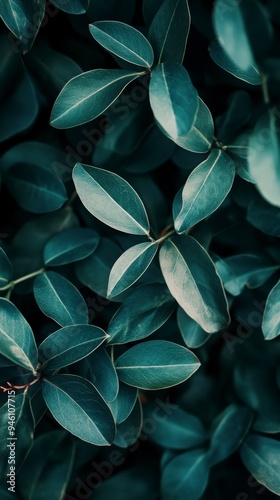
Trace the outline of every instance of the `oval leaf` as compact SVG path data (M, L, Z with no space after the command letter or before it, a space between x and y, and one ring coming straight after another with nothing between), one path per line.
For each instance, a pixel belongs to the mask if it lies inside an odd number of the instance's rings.
M180 147L188 151L199 153L204 153L208 152L213 142L214 128L213 118L209 109L200 97L199 102L198 109L194 123L187 135L182 138L178 138L177 143Z
M44 250L44 261L45 265L54 266L58 266L68 264L86 258L94 251L98 244L99 240L99 234L92 230L85 228L72 228L63 231L51 238L47 243Z
M185 343L188 348L193 349L200 347L205 344L210 337L210 334L206 333L200 326L196 321L194 321L179 305L177 315L177 320L181 335Z
M132 411L136 403L138 393L137 389L124 383L120 382L119 387L119 391L117 396L115 400L110 402L109 405L113 414L115 422L119 424L126 420Z
M266 340L270 340L275 338L280 335L280 318L279 314L280 296L280 280L272 289L269 294L267 299L263 317L262 324L262 329L264 336Z

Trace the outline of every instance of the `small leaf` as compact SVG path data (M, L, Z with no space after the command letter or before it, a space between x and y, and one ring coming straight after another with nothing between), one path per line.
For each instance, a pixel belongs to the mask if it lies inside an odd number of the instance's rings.
M145 242L146 243L141 243L130 248L122 254L120 258L116 261L110 273L107 293L108 299L119 294L128 288L138 280L150 265L158 249L158 244Z
M149 42L141 32L129 25L116 21L99 21L89 25L90 32L97 42L102 45L105 49L124 60L132 64L148 68L152 66L154 58L153 50Z
M122 382L120 382L119 387L119 391L117 397L113 401L109 402L109 405L113 414L115 422L119 424L126 420L129 416L133 409L136 403L137 399L138 391L137 389Z
M51 0L51 3L57 7L61 10L70 14L82 14L86 12L89 6L90 0Z
M6 285L11 281L13 273L13 271L11 263L4 250L0 247L0 289Z
M208 333L214 333L226 327L229 323L229 316L227 302L220 278L215 269L214 264L207 252L204 249L196 240L189 236L176 236L164 242L160 251L160 263L163 274L170 292L188 315L192 318Z
M206 333L199 325L196 321L194 321L179 305L177 315L177 320L181 335L185 343L188 348L193 349L200 347L205 344L210 337L210 334Z
M64 277L57 273L52 271L48 271L38 276L37 276L34 282L34 296L39 307L45 315L51 318L62 326L65 326L77 324L88 323L88 313L87 306L81 294L73 284Z
M39 357L42 367L52 370L60 369L76 362L87 356L100 346L106 340L106 334L101 328L91 325L75 325L73 326L67 326L56 331L48 336L40 345L38 349Z
M199 165L192 171L187 180L182 192L182 207L174 222L175 230L179 233L184 232L214 212L222 203L228 194L232 186L235 174L235 167L233 162L227 154L220 150L214 148L206 160Z
M154 340L138 344L129 349L116 360L115 364L119 378L123 382L138 388L154 390L167 388L181 383L186 380L199 368L200 364L199 360L192 352L185 348L172 342Z
M280 237L280 222L279 209L273 206L261 199L253 201L248 207L246 220L252 225L264 233L268 235L273 236Z
M50 124L56 128L71 128L88 122L99 116L113 103L128 84L143 74L119 69L108 70L104 69L95 69L81 74L70 80L61 91L56 100L53 107L50 120Z
M38 361L38 356L37 349L33 333L30 326L21 313L12 302L4 298L0 298L0 354L4 356L14 363L30 371L35 375Z
M268 489L277 495L280 495L280 484L279 465L280 443L278 440L265 436L250 434L246 439L240 450L241 458L244 465L259 483L263 484Z
M167 62L155 67L151 74L151 81L149 91L151 107L154 114L155 119L162 130L167 136L179 145L183 142L184 138L190 131L195 122L199 104L197 92L193 86L187 71L184 67L177 63Z
M157 63L172 61L182 63L184 57L190 25L190 13L187 0L165 0L159 8L158 12L155 14L148 33L148 37L155 52L155 59Z
M103 446L109 445L113 442L115 435L115 426L112 414L109 408L99 393L91 383L81 377L66 374L68 375L56 375L48 379L44 379L42 385L43 396L50 411L59 424L75 436L94 445Z
M164 324L170 316L175 306L175 302L165 285L159 283L155 284L142 285L132 292L124 301L113 317L108 327L107 332L110 336L108 340L108 344L121 344L142 339L150 335Z
M135 443L140 435L143 422L143 418L142 407L141 403L138 398L134 407L127 419L122 422L122 423L117 425L117 431L116 436L114 442L115 445L121 448L127 448Z
M77 163L73 171L73 179L78 194L82 202L89 212L104 223L117 230L132 234L145 235L149 234L149 223L146 211L142 201L136 192L128 182L115 173L91 166L81 164Z
M44 261L45 265L54 266L58 266L68 264L86 258L94 251L98 244L99 240L99 234L92 230L85 228L72 228L63 231L52 237L47 243L44 250Z
M199 103L197 112L194 123L187 135L182 138L183 139L178 138L177 144L182 148L188 151L199 153L204 153L208 152L211 147L213 140L214 130L214 126L213 119L211 113L209 109L199 96Z
M272 289L268 295L264 312L262 324L262 329L264 336L265 340L270 340L275 338L280 335L280 318L279 314L280 296L280 281L279 280L275 286Z

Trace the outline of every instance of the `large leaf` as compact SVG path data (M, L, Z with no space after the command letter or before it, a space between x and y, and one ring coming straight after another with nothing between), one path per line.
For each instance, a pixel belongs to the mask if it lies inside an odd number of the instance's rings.
M64 11L70 14L82 14L86 12L89 6L90 0L51 0L51 3L56 6L63 11Z
M146 270L152 261L158 249L158 245L155 241L154 243L145 242L134 246L125 251L119 259L115 263L110 273L108 287L107 296L110 298L119 294L128 288L139 279Z
M176 143L182 146L185 137L190 131L195 121L199 103L197 92L192 83L186 69L178 63L174 63L170 61L159 65L154 68L151 75L151 81L149 89L150 102L155 119L164 133Z
M45 265L52 266L58 266L68 264L86 258L94 251L98 244L99 240L99 234L92 230L85 228L72 228L61 232L50 239L47 243L44 250L44 259Z
M120 380L130 385L140 388L153 390L167 388L178 384L188 379L199 367L200 363L197 357L190 351L184 347L168 341L160 341L154 340L138 344L129 349L116 360L115 365Z
M264 312L262 324L262 329L264 336L266 340L270 340L275 338L280 335L280 318L279 314L280 296L280 281L279 280L275 286L272 289L268 295Z
M91 166L78 163L74 168L73 173L73 179L78 194L82 202L89 212L103 222L117 230L132 234L147 235L149 232L149 223L146 211L143 203L136 192L128 182L115 173Z
M177 236L165 241L160 251L160 265L169 290L186 313L192 318L208 333L214 333L226 327L230 321L226 299L221 280L216 271L213 263L208 254L196 240L189 236Z
M280 483L279 464L280 442L277 440L265 436L250 434L246 439L241 448L240 451L242 462L252 475L256 478L258 482L262 484L271 491L277 495L280 495Z
M280 157L280 148L279 121L273 111L269 110L262 115L257 121L249 140L248 162L249 172L255 182L258 189L265 200L275 206L280 207L280 198L279 194L280 186L280 173L279 169Z
M88 323L88 313L87 306L81 294L73 284L64 277L57 273L52 271L48 271L38 276L37 276L34 282L34 293L36 301L39 307L45 315L51 318L62 326L65 326L84 323Z
M4 356L14 363L33 372L35 376L38 360L38 356L37 349L33 333L30 326L21 313L13 303L4 298L0 298L0 354Z
M139 340L148 336L161 327L168 319L175 307L175 302L165 285L158 283L152 284L142 285L131 293L124 301L113 317L108 327L107 332L110 336L108 342L112 344L121 344L134 341Z
M90 32L97 42L102 45L105 49L124 60L138 66L147 67L151 67L154 59L153 50L149 42L141 32L129 25L116 21L100 21L93 24L89 25Z
M115 436L115 425L111 411L99 393L91 383L81 377L74 375L56 375L48 379L43 379L42 389L44 398L50 411L59 424L71 433L83 440L95 445L104 446L110 445L113 441Z
M190 24L190 14L187 0L165 0L159 8L158 12L155 14L148 33L148 37L154 50L156 63L159 63L168 61L172 61L182 63L184 57L189 30Z
M6 254L4 250L0 247L0 289L6 285L10 282L13 274L13 271L11 263Z
M51 115L51 125L56 128L69 128L89 122L101 114L113 103L128 84L143 74L135 72L118 69L109 70L103 69L95 69L81 74L70 80L61 91L54 104Z
M206 217L210 215L219 207L226 197L232 186L235 174L235 167L233 162L229 156L221 150L213 149L208 158L194 169L189 176L182 192L182 207L174 222L174 226L177 232L181 233L186 231L191 227Z
M38 349L39 358L42 366L52 370L56 370L74 363L87 356L101 345L106 340L106 334L101 328L91 325L75 325L62 328L48 336L40 345Z

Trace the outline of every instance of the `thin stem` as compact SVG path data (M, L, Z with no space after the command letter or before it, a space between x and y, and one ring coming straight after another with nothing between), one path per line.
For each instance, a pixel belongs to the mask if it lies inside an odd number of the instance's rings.
M3 291L8 290L12 288L19 283L34 277L44 272L46 268L42 268L29 274L12 281L5 286L1 288L0 287L0 291Z
M158 244L164 241L170 237L177 232L173 229L173 230L164 235L158 239L157 238L156 243L158 243Z
M261 80L262 90L264 102L265 104L269 104L270 103L270 99L268 89L267 82L268 78L267 75L263 74L261 74Z
M14 286L11 286L8 290L7 294L5 296L6 299L9 300L10 300L10 297L13 290Z
M248 146L234 145L227 145L225 146L224 147L224 148L229 149L248 149Z
M114 365L114 346L111 346L111 354L110 352L111 356L111 360Z

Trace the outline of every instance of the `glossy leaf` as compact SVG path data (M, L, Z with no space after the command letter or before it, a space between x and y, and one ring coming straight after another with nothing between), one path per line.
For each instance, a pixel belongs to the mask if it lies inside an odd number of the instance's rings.
M48 271L38 276L37 276L34 282L34 293L37 304L45 315L52 318L55 321L62 326L75 325L75 324L88 323L88 313L87 306L81 294L73 284L64 277L57 273L52 271Z
M137 389L122 382L120 382L119 387L119 391L117 396L115 400L109 402L109 405L113 414L115 422L119 424L125 421L129 416L133 409L135 405L137 400L137 396L138 392Z
M152 48L149 42L141 32L134 28L126 24L115 21L99 21L89 25L90 32L97 42L102 45L105 49L124 60L132 64L148 68L152 66L154 57Z
M53 416L59 423L63 427L71 433L83 440L95 445L106 446L113 442L115 434L115 426L111 411L99 393L91 383L84 378L73 375L56 375L48 379L44 379L42 386L43 395L49 409Z
M61 10L70 14L82 14L86 12L89 6L90 0L51 0L51 3L56 6Z
M110 336L108 342L112 344L121 344L142 339L150 335L164 324L170 316L175 306L175 302L173 298L170 294L166 286L158 283L159 284L149 284L141 286L132 292L124 301L113 317L108 327L107 332Z
M81 74L70 80L61 91L54 104L51 115L50 124L56 128L71 128L89 122L101 114L113 103L128 84L143 74L135 72L118 69L111 70L101 69L95 69Z
M47 243L44 250L44 264L50 266L58 266L68 264L86 258L94 251L98 244L99 240L99 234L92 230L85 228L72 228L61 232L50 239Z
M47 337L40 345L38 349L39 357L42 367L51 370L57 370L74 363L87 356L100 346L106 340L106 334L101 328L91 325L75 325L73 326L67 326L56 331Z
M4 250L0 247L0 289L6 285L11 281L13 273L13 271L11 263Z
M213 140L214 130L214 126L213 119L211 113L209 109L199 96L199 101L198 108L194 123L191 128L187 135L182 138L182 140L178 139L177 144L183 149L197 153L204 153L208 152L211 147Z
M266 340L270 340L275 338L280 335L280 319L279 315L280 293L280 281L279 280L275 286L272 289L268 295L264 312L262 324L262 329L264 336Z
M182 207L174 222L174 227L178 233L184 232L217 210L228 194L232 186L235 174L235 167L233 162L229 156L221 150L214 149L206 160L199 165L192 171L187 180L182 192Z
M184 57L186 46L190 25L190 14L187 0L164 0L158 11L155 15L152 22L148 33L148 37L155 52L155 59L157 63L172 61L182 63Z
M196 321L194 321L179 305L177 314L177 318L179 329L185 343L188 348L193 349L200 347L205 344L210 337L210 334L206 333L200 326Z
M38 358L37 349L33 333L29 324L21 313L13 303L4 298L0 298L0 354L4 356L14 363L30 371L35 375L37 366Z
M196 356L187 349L174 343L167 341L148 341L135 345L123 354L116 360L115 364L119 378L123 382L136 387L153 390L167 388L180 383L188 379L199 367L200 363Z
M170 62L166 62L155 67L152 72L149 90L150 101L153 113L156 121L165 134L176 143L182 146L185 137L190 131L195 122L199 104L197 92L193 86L187 71L184 67L177 63ZM168 115L169 119L165 119Z
M99 168L78 163L74 168L73 175L74 183L78 194L82 202L89 212L104 223L117 230L132 234L147 235L149 232L149 224L147 214L143 203L136 192L127 181L116 174Z
M207 252L203 248L196 240L189 236L177 236L165 241L160 251L160 263L162 271L168 287L171 293L187 314L192 318L208 333L214 333L226 327L229 322L229 316L225 294L222 285L220 277L216 272L215 267Z
M149 266L153 259L157 251L158 247L157 243L150 243L141 243L130 248L125 252L121 256L115 263L110 273L107 293L108 299L119 294L128 288L139 279Z

